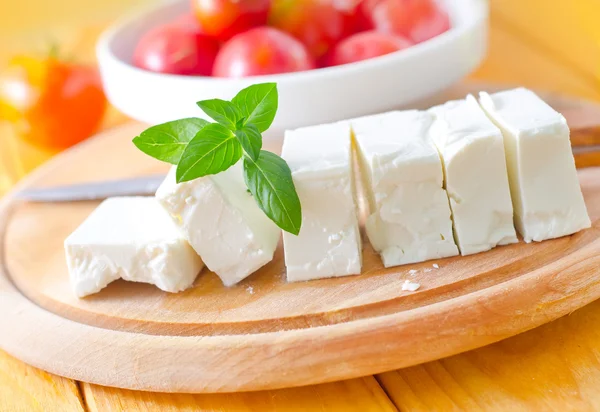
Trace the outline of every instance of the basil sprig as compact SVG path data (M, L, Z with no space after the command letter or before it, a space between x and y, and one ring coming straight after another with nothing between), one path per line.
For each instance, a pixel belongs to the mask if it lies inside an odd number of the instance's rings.
M199 118L186 118L150 127L134 139L133 143L144 153L159 160L177 165L176 178L179 183L218 173L228 169L243 158L244 177L248 189L264 214L282 229L295 235L299 233L302 220L301 206L288 165L281 157L262 149L262 135L271 125L278 109L278 98L277 85L273 83L265 83L251 86L242 90L230 101L215 99L200 101L196 104L216 123L211 123Z

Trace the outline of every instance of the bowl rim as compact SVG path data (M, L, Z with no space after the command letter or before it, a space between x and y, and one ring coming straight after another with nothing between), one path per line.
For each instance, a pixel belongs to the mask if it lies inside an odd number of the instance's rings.
M268 82L275 82L279 83L291 80L298 81L312 81L316 77L322 80L343 75L350 75L354 73L389 65L408 59L415 55L432 52L455 40L472 28L487 20L489 13L489 6L487 1L475 0L462 0L472 6L470 12L471 20L451 25L449 30L428 40L389 54L343 65L318 68L303 71L236 78L182 75L154 72L138 68L128 61L118 57L112 50L113 44L125 29L149 15L157 13L161 10L172 8L187 1L183 0L170 0L158 3L129 14L118 20L101 34L97 43L96 50L98 61L117 66L124 70L156 80L160 79L173 81L211 84L216 85L220 84ZM453 0L445 0L445 4L455 4Z

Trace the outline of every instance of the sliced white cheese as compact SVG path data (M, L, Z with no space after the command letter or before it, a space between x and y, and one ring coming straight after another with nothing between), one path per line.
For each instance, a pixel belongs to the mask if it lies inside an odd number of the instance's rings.
M366 223L367 234L374 249L379 252L386 267L458 255L458 250L453 239L448 199L443 186L442 165L436 148L428 137L428 131L433 119L430 113L416 111L404 111L387 113L355 119L351 122L358 149L364 186L369 202L369 216Z
M218 174L178 184L175 177L175 168L172 169L157 192L156 197L173 218L191 245L202 258L207 267L218 275L226 286L234 285L271 261L280 237L280 230L258 207L245 185L241 162Z
M480 102L490 117L503 132L510 184L515 214L515 221L517 228L526 242L545 240L575 233L591 225L579 183L569 138L570 132L565 118L532 92L523 88L519 88L494 94L481 93Z
M298 281L356 274L360 273L362 264L361 243L357 214L352 164L350 127L348 122L308 127L286 132L282 152L282 156L291 168L293 178L302 206L302 226L298 236L285 232L283 234L288 281Z
M181 234L168 215L153 197L120 197L107 199L65 240L64 244L71 284L76 295L82 297L98 292L113 281L120 278L130 281L150 283L167 292L177 292L190 288L203 266L202 261Z
M451 205L455 237L462 255L468 255L489 250L496 246L518 242L513 221L513 210L509 186L502 135L500 130L490 121L473 96L469 96L464 100L452 101L429 110L436 118L430 132L443 160L446 188Z

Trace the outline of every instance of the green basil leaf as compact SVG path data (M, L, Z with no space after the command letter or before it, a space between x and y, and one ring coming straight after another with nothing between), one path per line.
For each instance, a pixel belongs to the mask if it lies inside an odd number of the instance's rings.
M275 223L282 229L295 235L299 235L302 219L301 204L294 185L290 169L285 160L268 151L261 151L258 160L254 161L249 157L244 157L244 177L247 186L261 210Z
M205 100L197 102L197 105L210 117L220 124L234 131L237 123L241 117L240 110L231 102L219 99L213 99L209 100Z
M248 124L234 132L239 142L244 150L252 160L256 161L259 157L262 146L262 138L261 134L254 124Z
M215 123L206 126L190 141L179 161L176 172L176 179L178 183L184 182L208 175L216 174L227 169L234 164L241 158L242 152L241 146L232 132L222 125Z
M206 120L198 118L187 118L157 125L149 128L133 139L134 145L141 151L150 156L162 161L173 164L177 164L188 143L195 137L202 128L209 124Z
M254 124L261 133L266 131L271 125L275 117L278 107L278 92L276 83L265 83L261 84L256 84L242 90L232 99L232 103L240 110L245 125L250 124Z

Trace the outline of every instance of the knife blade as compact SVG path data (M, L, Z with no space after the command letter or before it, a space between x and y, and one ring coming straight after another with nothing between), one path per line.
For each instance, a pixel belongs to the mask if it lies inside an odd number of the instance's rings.
M109 197L122 196L133 196L154 195L159 186L165 178L165 175L150 175L141 177L116 180L102 181L53 187L28 189L21 191L16 194L17 198L31 202L68 202L79 201L102 200Z

